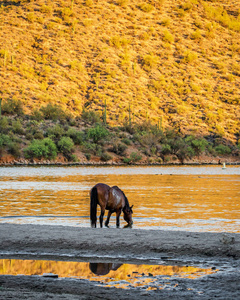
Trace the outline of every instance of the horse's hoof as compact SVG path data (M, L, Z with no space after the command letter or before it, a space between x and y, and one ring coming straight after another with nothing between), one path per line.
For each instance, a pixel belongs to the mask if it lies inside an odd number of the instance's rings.
M123 227L125 228L132 228L132 224L128 224Z

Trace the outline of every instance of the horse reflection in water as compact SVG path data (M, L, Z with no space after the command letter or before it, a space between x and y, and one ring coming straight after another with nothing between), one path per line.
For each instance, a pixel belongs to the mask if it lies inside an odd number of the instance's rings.
M124 220L129 224L126 226L132 226L133 223L132 218L133 211L132 210L133 205L130 208L128 200L124 193L121 189L116 186L111 187L107 185L102 183L98 183L91 189L90 194L90 211L91 227L96 227L97 219L97 205L99 205L101 209L101 213L99 219L100 223L100 227L102 227L104 212L105 214L105 210L109 210L108 215L105 225L108 227L109 221L112 213L116 211L116 227L120 227L120 215L123 210L124 216Z
M122 264L106 263L91 263L90 262L89 267L91 271L92 272L97 275L105 275L109 273L112 270L116 271Z

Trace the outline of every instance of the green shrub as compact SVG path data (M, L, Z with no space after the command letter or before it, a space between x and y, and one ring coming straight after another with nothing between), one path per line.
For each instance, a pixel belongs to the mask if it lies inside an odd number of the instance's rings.
M66 135L70 137L74 142L74 144L81 145L83 143L84 139L84 132L76 130L77 129L71 128L67 131Z
M48 128L47 132L47 136L50 137L55 140L59 140L65 133L65 132L64 128L60 125L58 124L52 127Z
M8 145L11 143L11 140L9 136L5 134L0 134L0 155L2 155L3 151L6 147Z
M88 152L94 154L96 154L96 150L98 147L98 145L94 143L84 142L83 145L84 152Z
M100 122L100 117L98 113L92 110L89 111L83 110L81 117L84 121L91 124L98 123Z
M193 151L197 154L195 155L200 155L200 153L204 152L207 146L208 146L208 142L203 138L196 138L192 136L189 136L185 138L185 142L195 150Z
M23 106L21 101L20 100L10 99L6 100L8 101L3 101L2 106L2 114L15 115L19 115L19 116L24 114L23 110Z
M9 126L9 122L7 117L6 116L2 116L1 118L0 116L0 133L7 133Z
M124 155L125 152L127 148L126 144L115 142L117 143L114 143L111 149L111 151L117 154L118 155Z
M167 144L163 144L161 147L161 153L164 155L171 154L171 146Z
M14 142L10 142L9 144L8 142L8 153L12 154L14 157L19 158L21 155L21 147L19 143Z
M86 153L85 156L87 159L88 160L92 159L91 158L91 154L90 153Z
M71 154L73 155L70 155L69 160L73 162L78 162L79 161L78 158L75 154Z
M127 145L131 145L131 140L127 138L123 138L122 141L123 143Z
M42 132L39 131L37 132L33 135L34 140L35 139L41 140L44 139L44 136Z
M47 106L43 107L40 108L40 112L42 115L44 119L56 121L56 120L65 121L69 119L69 115L59 106L58 105L49 103Z
M58 143L58 148L61 153L62 153L66 156L67 156L72 153L74 147L74 143L72 139L69 137L62 137Z
M37 109L34 109L31 115L30 116L30 117L32 120L41 121L44 119L43 113Z
M27 133L25 137L26 137L27 140L33 140L34 138L32 133Z
M96 124L96 126L89 129L88 129L87 133L87 137L93 140L94 143L98 143L101 140L105 138L109 135L109 132L105 127L98 124L97 126Z
M231 153L231 149L227 146L221 144L217 146L213 149L219 154L222 155L226 154L230 154Z
M136 152L133 152L131 153L129 158L125 158L124 157L123 162L129 164L136 163L142 159L142 156L140 155Z
M112 158L112 156L106 152L103 152L101 156L101 160L105 162L111 160Z
M171 154L176 155L179 160L180 160L182 164L186 158L187 159L192 158L195 154L195 152L193 148L189 145L186 142L183 138L174 136L173 138L166 140L169 142L167 143L170 147L171 151L169 154ZM167 154L166 152L165 154Z
M31 144L26 148L24 150L24 154L26 158L35 158L42 159L40 158L54 159L57 155L57 148L54 142L50 138L46 138L42 140L33 140Z
M25 132L24 128L23 128L21 123L19 119L15 121L13 121L12 125L13 131L14 133L22 135L26 133Z

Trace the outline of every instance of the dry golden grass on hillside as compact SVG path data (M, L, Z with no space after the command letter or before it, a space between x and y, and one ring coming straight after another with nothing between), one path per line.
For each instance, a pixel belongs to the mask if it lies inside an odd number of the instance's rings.
M109 124L120 124L127 120L130 104L134 122L146 119L156 124L161 118L164 127L172 126L184 133L203 134L216 134L234 141L235 135L239 134L240 96L240 3L235 0L216 1L190 0L147 0L92 0L24 1L14 0L12 1L0 1L0 55L1 79L0 98L5 99L13 98L22 100L27 111L50 102L59 104L77 114L81 113L84 108L102 111L106 99Z

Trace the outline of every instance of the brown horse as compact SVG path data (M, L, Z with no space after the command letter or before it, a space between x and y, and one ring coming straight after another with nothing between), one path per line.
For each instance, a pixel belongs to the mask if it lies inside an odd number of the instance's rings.
M112 213L116 211L116 227L120 227L120 215L123 210L124 215L124 219L130 227L133 223L132 218L132 213L133 213L132 209L133 205L130 208L128 200L123 191L116 186L111 187L107 185L102 183L98 183L91 189L90 194L90 200L91 198L90 207L90 212L91 226L96 228L97 218L97 203L101 209L101 213L99 219L100 223L100 227L102 227L104 212L105 214L105 210L108 210L108 216L105 224L108 228L109 221Z

